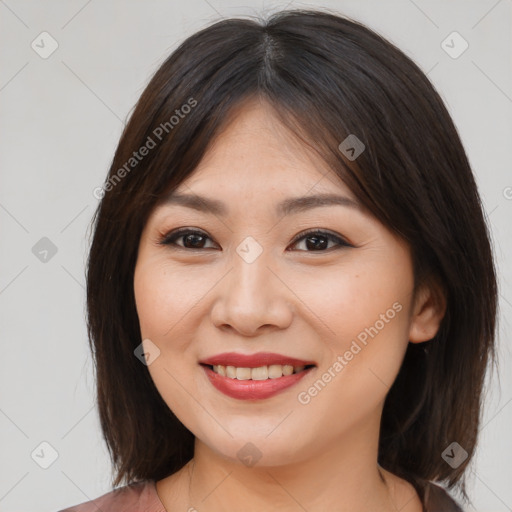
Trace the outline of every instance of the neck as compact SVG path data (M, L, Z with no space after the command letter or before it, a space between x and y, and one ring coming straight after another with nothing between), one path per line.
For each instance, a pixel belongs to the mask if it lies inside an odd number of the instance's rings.
M360 467L348 467L338 463L335 472L327 470L332 453L326 454L315 461L306 461L302 464L274 467L248 468L239 464L225 460L221 463L211 460L211 451L205 450L190 462L188 485L188 502L193 509L213 512L242 510L249 512L278 509L282 512L295 512L299 510L317 511L334 510L341 512L368 511L395 511L391 504L389 489L376 464L369 470L364 470Z

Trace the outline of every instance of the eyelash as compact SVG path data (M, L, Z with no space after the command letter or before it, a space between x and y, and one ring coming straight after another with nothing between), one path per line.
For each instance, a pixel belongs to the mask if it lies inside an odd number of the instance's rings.
M180 228L165 235L158 243L165 246L175 246L172 248L182 249L187 251L200 250L204 250L204 248L187 248L175 243L175 241L187 235L197 235L212 240L204 232L188 228ZM338 248L345 247L354 247L341 237L320 229L313 228L297 235L292 242L292 246L309 236L316 235L327 238L329 241L333 241L338 244ZM328 252L334 248L314 251L302 250L298 252Z

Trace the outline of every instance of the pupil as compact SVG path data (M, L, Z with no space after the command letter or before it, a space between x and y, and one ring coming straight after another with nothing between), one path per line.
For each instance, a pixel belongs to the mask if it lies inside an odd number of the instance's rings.
M307 240L307 247L308 249L313 248L317 248L315 249L321 248L325 248L327 243L326 238L324 237L313 236L309 236L306 240ZM318 242L319 239L321 241L320 246L318 244L312 243L314 244L309 244L309 240L313 240L317 242Z
M197 239L201 239L204 237L201 235L194 234L190 234L185 237L185 243L190 242L192 239L191 245L195 248L196 248L201 245L201 242L197 243Z

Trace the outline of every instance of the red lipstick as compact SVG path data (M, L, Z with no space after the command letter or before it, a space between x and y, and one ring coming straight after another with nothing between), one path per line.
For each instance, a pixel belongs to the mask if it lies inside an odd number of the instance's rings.
M236 353L223 353L206 359L200 362L211 384L218 390L229 397L244 400L257 400L269 398L294 385L309 373L316 364L312 361L304 360L273 353L262 353L247 355ZM279 365L290 365L296 367L306 367L302 371L281 377L263 380L240 380L221 375L213 371L212 365L233 366L239 368L257 368L262 366Z

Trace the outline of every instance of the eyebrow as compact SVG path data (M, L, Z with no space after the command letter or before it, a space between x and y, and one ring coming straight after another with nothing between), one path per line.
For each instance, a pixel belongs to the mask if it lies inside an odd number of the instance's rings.
M356 201L347 197L334 194L325 193L316 195L294 197L283 200L277 204L275 210L277 214L285 216L309 210L313 208L329 206L343 206L361 210L360 204ZM177 205L193 209L202 212L214 214L214 215L224 217L228 214L228 209L225 203L219 200L193 194L172 193L164 200L164 204L169 205Z

